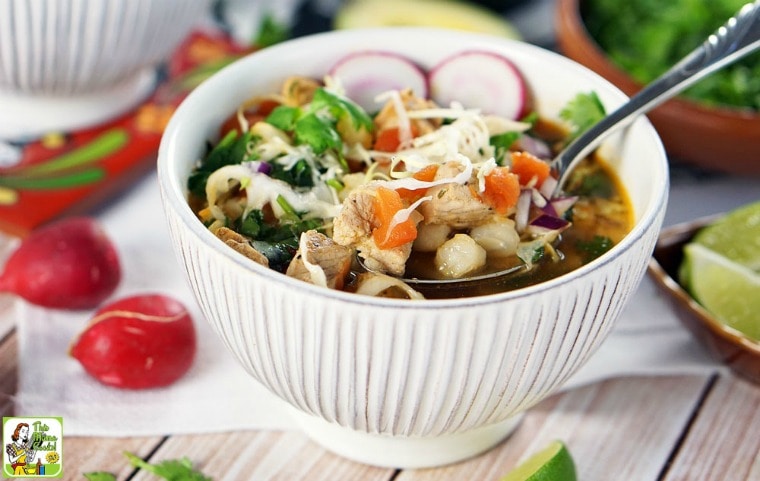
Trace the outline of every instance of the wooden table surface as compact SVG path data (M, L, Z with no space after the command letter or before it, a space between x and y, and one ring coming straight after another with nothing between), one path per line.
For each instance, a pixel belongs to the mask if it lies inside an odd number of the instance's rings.
M399 470L369 467L339 457L321 448L299 432L259 431L228 432L216 434L120 438L76 437L64 437L64 480L83 479L84 472L103 471L114 473L119 480L144 480L157 479L152 475L134 470L121 453L129 451L153 462L188 457L196 467L215 480L394 480L399 481L498 480L524 457L544 447L550 440L559 439L566 443L575 460L580 480L691 481L760 481L760 387L729 374L709 375L623 378L601 382L554 395L531 409L513 435L491 451L468 461L437 469ZM0 332L0 413L5 417L13 414L13 396L17 383L17 341L14 326L10 324Z
M522 459L542 448L551 440L560 439L566 443L576 463L579 481L760 481L760 388L729 373L724 374L618 378L589 385L552 396L530 410L519 427L507 440L481 456L456 464L435 469L401 470L371 467L344 459L327 451L296 431L244 431L213 434L115 438L64 436L63 480L82 480L85 472L106 471L115 474L118 480L150 480L156 477L132 467L122 453L128 451L152 462L187 457L205 474L215 480L360 480L431 481L498 480ZM17 386L17 336L13 323L0 324L0 416L14 415L14 396ZM699 204L671 199L671 220L682 220L722 209L721 203L736 206L757 194L744 183L744 196L726 200L726 196L716 196ZM9 300L0 296L0 312L8 307Z

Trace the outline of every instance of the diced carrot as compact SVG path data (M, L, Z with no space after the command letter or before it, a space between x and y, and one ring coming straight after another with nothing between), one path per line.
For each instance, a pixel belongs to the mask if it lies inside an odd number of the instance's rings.
M400 246L414 240L417 236L417 230L415 222L409 218L392 226L392 221L395 214L404 208L403 201L396 191L382 187L378 187L374 201L374 213L377 224L377 228L372 232L373 239L376 245L381 249L388 249Z
M394 152L398 151L401 143L400 136L400 131L399 127L389 127L378 131L373 147L374 150L385 152ZM416 137L418 134L418 130L412 122L411 127L411 133L412 137Z
M548 163L527 152L513 152L511 155L512 160L511 171L519 177L520 185L528 185L532 179L536 179L535 187L539 187L550 174L550 167Z
M210 207L206 207L198 211L198 217L199 217L201 221L205 222L209 220L213 217Z
M436 164L431 164L424 167L412 175L413 178L422 181L430 182L434 180L439 166ZM427 189L423 188L419 189L409 189L401 188L396 190L402 199L407 201L412 202L424 195Z
M483 200L499 214L507 214L512 207L516 206L520 193L520 182L518 176L510 171L508 167L495 167L485 178L485 189L483 193Z

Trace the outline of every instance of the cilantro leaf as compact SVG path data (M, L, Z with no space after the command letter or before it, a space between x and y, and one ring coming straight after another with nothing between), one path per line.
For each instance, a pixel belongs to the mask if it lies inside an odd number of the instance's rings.
M275 159L270 164L272 168L269 175L272 178L281 180L293 186L300 187L314 187L314 180L312 176L312 168L306 160L300 159L287 169Z
M116 476L111 473L103 472L92 472L88 473L83 473L84 477L89 481L116 481Z
M186 458L178 460L168 460L153 464L148 462L129 452L123 453L134 467L150 472L168 481L211 481L213 480L199 471L194 469L190 460ZM91 472L83 474L86 479L90 481L116 481L116 476L111 473L103 472Z
M315 154L319 155L332 148L340 155L343 144L342 139L336 128L338 121L347 118L355 129L366 129L369 133L373 128L374 124L370 116L360 107L350 100L331 93L323 88L319 88L315 92L311 101L306 110L297 107L279 106L272 111L266 119L268 123L286 132L293 133L295 142L302 145L310 145Z
M300 118L296 123L294 129L296 142L300 144L308 144L317 155L324 153L327 149L333 149L340 151L342 144L342 139L334 127L333 122L314 113L311 113Z
M169 481L212 481L211 478L207 477L202 473L194 469L189 459L185 458L177 460L168 460L153 464L147 462L129 452L124 453L134 467L136 467L152 473Z
M296 246L301 233L311 229L318 229L322 227L324 221L321 219L314 219L302 220L296 213L291 220L282 220L278 223L270 223L265 220L262 210L253 210L246 215L238 219L234 227L237 232L260 241L271 242L294 241Z
M208 177L216 170L224 166L241 163L245 160L252 160L247 158L248 152L248 144L252 138L251 132L247 132L239 137L237 131L233 130L228 133L209 153L197 168L192 172L188 179L188 188L192 194L205 198L205 190Z
M559 116L571 125L571 130L568 141L577 137L603 118L606 114L605 109L596 93L592 91L588 93L579 93L560 111Z
M322 88L315 90L313 99L310 107L311 112L317 112L326 109L331 113L334 118L339 119L348 116L353 124L354 128L358 130L363 128L370 132L373 127L373 122L370 116L359 106L347 98L341 97L330 92Z
M490 137L489 142L495 149L495 158L498 165L504 165L505 156L507 155L511 146L522 135L518 132L506 132L501 134L495 135Z
M302 220L294 210L290 220L282 220L278 223L269 223L264 220L264 213L260 210L253 210L242 219L238 219L234 227L236 231L253 239L250 245L268 259L270 268L280 272L285 272L296 253L301 234L309 230L322 230L324 226L324 221L320 219L312 219Z
M582 240L578 240L576 243L576 247L585 254L584 261L586 263L590 262L608 251L614 244L612 240L608 237L599 235L595 235L592 239L586 241Z
M296 107L292 107L283 105L279 105L273 109L271 113L266 117L265 121L277 128L286 132L290 132L294 129L296 122L301 113L300 109Z

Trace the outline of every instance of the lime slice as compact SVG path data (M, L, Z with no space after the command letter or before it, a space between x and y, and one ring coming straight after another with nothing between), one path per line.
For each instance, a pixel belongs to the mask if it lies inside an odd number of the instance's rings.
M733 210L712 224L701 229L692 240L756 272L760 272L760 201Z
M693 297L720 321L753 339L760 341L760 274L700 244L690 243L684 247L685 260L689 266L689 288Z
M574 461L566 447L561 441L554 441L541 451L534 454L501 479L501 481L576 481L576 473Z

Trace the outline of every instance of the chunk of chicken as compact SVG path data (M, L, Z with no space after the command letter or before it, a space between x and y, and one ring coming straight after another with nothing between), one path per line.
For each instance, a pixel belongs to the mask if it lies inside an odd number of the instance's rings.
M286 275L311 283L315 283L313 274L304 261L304 256L309 263L316 266L324 272L324 279L328 288L341 290L349 273L353 257L353 249L338 244L328 237L314 230L310 230L302 234L300 246L306 248L305 253L300 249L287 268Z
M422 204L418 210L424 217L425 224L444 224L456 228L465 228L479 225L488 221L492 218L493 212L488 205L484 204L470 188L470 183L477 186L477 180L473 179L467 184L443 184L435 186L429 189L426 195L431 196L431 200ZM454 177L463 170L463 166L457 162L448 162L440 166L435 176L436 180Z
M333 239L339 244L346 246L355 246L371 235L373 229L375 192L377 187L377 182L371 182L353 189L344 201L339 215L335 217L333 225Z
M247 238L240 234L226 227L221 227L213 233L219 238L228 246L248 258L266 267L269 267L269 263L268 258L252 247Z
M370 270L397 275L404 275L406 262L411 252L412 242L393 248L382 249L377 246L372 237L373 230L377 227L374 221L374 200L377 183L373 182L354 189L344 201L340 214L334 219L333 232L333 238L338 244L356 248L364 261L365 266Z
M378 131L389 128L398 127L399 121L395 102L391 99L389 99L374 118L375 127ZM401 102L406 111L422 110L436 108L438 107L433 101L415 96L410 88L399 91ZM442 119L412 119L411 124L418 135L423 135L431 132L438 128L442 123Z
M371 271L390 274L396 276L402 276L406 268L406 263L411 253L412 247L412 241L394 248L382 249L378 247L371 236L359 243L356 247L366 267Z

